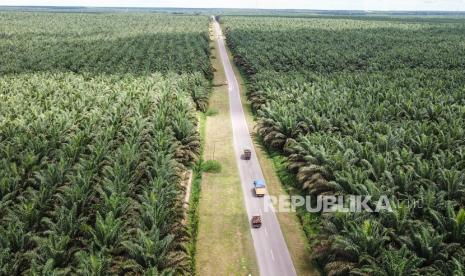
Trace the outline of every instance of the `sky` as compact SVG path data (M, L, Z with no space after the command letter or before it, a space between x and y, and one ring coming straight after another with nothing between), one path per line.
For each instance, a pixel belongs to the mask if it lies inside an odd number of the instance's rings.
M133 1L113 0L67 0L63 1L53 0L0 0L0 5L21 6L21 5L34 6L75 6L98 7L177 7L200 8L232 8L287 9L311 9L334 10L367 10L400 11L404 10L441 11L465 11L465 0L230 0L226 1L222 0L137 0Z

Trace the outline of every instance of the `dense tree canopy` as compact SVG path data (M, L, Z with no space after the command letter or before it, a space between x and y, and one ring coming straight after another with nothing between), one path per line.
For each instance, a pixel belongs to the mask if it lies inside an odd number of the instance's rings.
M156 72L192 73L201 72L208 78L212 78L212 70L209 62L208 17L190 16L174 16L159 14L88 14L58 13L51 14L45 13L0 13L0 65L0 74L43 71L63 71L117 74L129 73L138 75Z
M200 149L196 110L206 110L210 87L208 79L212 73L209 58L207 17L142 14L86 14L0 13L0 199L0 275L174 275L191 273L191 257L187 248L191 233L183 221L185 213L183 209L184 189L181 182L187 166L197 159Z
M370 213L336 213L321 215L319 236L308 235L313 247L313 257L328 275L360 274L365 275L463 275L465 260L465 78L463 72L465 65L465 21L433 19L420 21L393 19L373 20L369 18L337 19L332 18L222 17L228 43L233 53L235 61L246 75L249 83L248 95L259 119L258 132L267 146L286 156L289 170L294 173L301 193L313 195L369 195L376 199L383 195L388 195L394 212ZM304 224L311 221L301 217Z

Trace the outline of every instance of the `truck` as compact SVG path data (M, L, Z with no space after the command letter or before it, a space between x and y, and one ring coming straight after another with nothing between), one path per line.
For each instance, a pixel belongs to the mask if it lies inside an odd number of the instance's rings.
M259 180L254 180L254 185L255 195L258 197L263 197L265 194L265 190L266 186L265 185L265 181L261 179L257 179Z
M256 215L252 217L252 227L255 228L260 228L262 224L261 217L258 215Z
M247 148L245 148L244 151L243 155L245 160L250 160L251 158L251 150Z

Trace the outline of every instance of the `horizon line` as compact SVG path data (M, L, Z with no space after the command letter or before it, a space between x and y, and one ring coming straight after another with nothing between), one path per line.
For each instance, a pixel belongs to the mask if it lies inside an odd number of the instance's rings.
M258 7L254 8L228 7L186 7L164 6L90 6L68 5L33 5L35 4L27 5L6 5L0 4L0 7L6 7L19 8L23 7L40 8L40 7L47 8L87 8L91 9L94 8L133 9L194 9L206 9L229 10L259 10L282 11L337 11L360 12L435 12L458 13L465 13L465 10L401 10L383 10L371 9L367 10L359 9L319 9L297 8L262 8Z

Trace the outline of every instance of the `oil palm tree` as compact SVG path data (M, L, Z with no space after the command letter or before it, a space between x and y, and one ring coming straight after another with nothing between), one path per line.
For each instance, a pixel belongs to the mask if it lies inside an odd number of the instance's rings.
M355 269L351 272L355 275L391 276L416 275L421 275L418 269L421 267L422 259L417 257L413 252L408 250L406 246L402 246L399 250L393 248L385 250L381 253L382 258L375 258L371 256L367 255L362 257L367 264L363 265L361 268Z
M111 262L110 258L106 256L100 252L96 253L92 253L81 251L76 253L77 259L77 273L88 276L104 276L109 274L110 270Z
M260 119L257 125L258 134L262 137L265 144L274 149L282 150L288 139L293 139L297 138L301 131L299 124L294 113L290 112L287 108L281 107L277 107L273 109L267 106L261 109L258 114Z
M444 235L439 234L433 229L427 226L420 226L418 230L414 232L410 235L402 237L402 241L406 244L408 248L414 252L418 256L423 259L422 265L428 265L432 264L437 260L442 257L441 255L446 248L446 244L444 244Z

